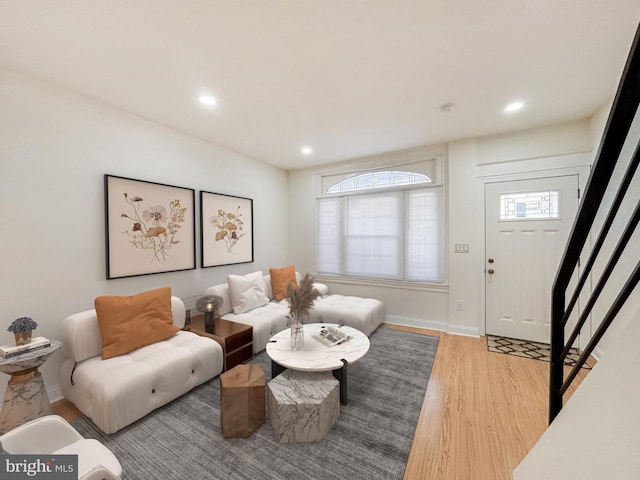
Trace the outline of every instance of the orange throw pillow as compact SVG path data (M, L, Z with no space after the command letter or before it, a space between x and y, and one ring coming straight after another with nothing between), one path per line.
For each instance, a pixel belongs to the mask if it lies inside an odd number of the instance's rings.
M287 297L287 287L290 282L296 290L298 286L295 273L295 269L292 264L291 266L285 267L281 269L270 268L269 272L271 279L272 287L275 299L280 301Z
M168 338L175 334L180 329L173 324L171 304L171 287L165 287L131 296L107 296L97 297L94 303L102 339L102 359L115 357Z

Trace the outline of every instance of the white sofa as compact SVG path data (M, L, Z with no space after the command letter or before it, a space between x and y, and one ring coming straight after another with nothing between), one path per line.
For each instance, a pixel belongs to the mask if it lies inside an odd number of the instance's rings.
M264 350L271 337L288 326L289 305L287 300L275 301L270 275L262 275L265 294L270 301L265 305L254 308L244 313L234 313L228 283L218 284L206 289L205 295L217 295L223 299L223 303L217 313L223 319L253 326L253 348L254 354ZM304 318L304 323L335 323L352 327L357 329L369 336L384 320L384 305L378 299L339 295L329 295L327 286L320 283L313 284L323 296L316 300L308 318ZM296 272L297 282L301 280L300 273Z
M221 346L214 340L181 330L167 339L137 349L129 353L102 360L102 340L95 309L72 315L64 319L61 326L62 351L68 358L64 361L61 371L61 387L63 395L88 417L105 433L113 433L141 418L149 413L219 374L223 368L223 351ZM185 307L181 299L171 296L172 323L180 329L184 327Z

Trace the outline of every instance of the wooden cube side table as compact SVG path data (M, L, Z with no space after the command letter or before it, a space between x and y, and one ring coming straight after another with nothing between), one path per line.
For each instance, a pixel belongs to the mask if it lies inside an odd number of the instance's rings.
M215 334L210 334L205 331L204 316L200 315L192 318L191 323L185 330L188 330L199 335L214 339L223 347L224 355L224 372L243 362L253 357L253 326L247 325L218 318L215 319Z
M265 377L263 369L258 365L241 364L220 375L220 415L223 438L242 438L250 436L265 422L266 414L265 383Z

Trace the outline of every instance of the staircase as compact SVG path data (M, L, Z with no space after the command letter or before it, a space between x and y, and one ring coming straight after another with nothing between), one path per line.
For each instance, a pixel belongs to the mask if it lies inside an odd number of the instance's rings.
M552 294L551 357L549 399L549 427L535 446L514 472L513 480L594 479L640 479L640 457L637 452L640 441L640 288L640 229L636 228L640 220L640 124L640 28L636 33L579 209L554 282ZM564 395L582 366L597 348L604 350L604 354L565 406ZM564 366L564 359L581 335L589 338L578 363L569 371ZM567 331L567 324L576 325L573 330Z
M638 242L630 244L640 218L640 204L637 186L640 181L635 174L640 161L639 136L636 131L639 122L637 113L640 100L640 28L636 34L602 139L601 144L594 162L583 198L560 264L552 290L551 355L549 421L553 421L563 406L562 397L586 360L592 353L634 290L640 278L640 256L634 254L633 248ZM563 367L565 357L573 346L586 322L592 314L613 274L619 267L621 258L626 262L634 262L635 266L604 314L577 364L565 380ZM578 318L576 326L565 342L565 328L580 299L585 306L577 314ZM620 225L627 222L620 231L620 236L613 249L602 249L609 242L613 224ZM585 303L584 286L595 279L595 284ZM568 288L572 278L578 278L577 285L566 302ZM594 236L595 241L590 251L586 251L587 241ZM593 268L597 261L605 266L597 273ZM615 185L611 180L615 173L621 180ZM601 208L608 203L609 208L606 214L602 214ZM587 257L586 263L581 267L580 260ZM602 218L601 224L595 221Z

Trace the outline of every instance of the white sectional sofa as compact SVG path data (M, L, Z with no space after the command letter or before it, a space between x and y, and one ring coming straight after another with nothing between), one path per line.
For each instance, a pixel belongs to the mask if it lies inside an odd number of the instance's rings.
M95 309L74 314L64 319L61 326L62 351L68 358L64 361L61 371L61 386L64 397L70 401L105 433L113 433L141 418L156 409L221 373L223 366L223 349L216 341L182 330L185 319L185 306L181 299L171 296L171 314L178 331L168 338L107 359L102 359L103 341Z
M261 282L248 282L249 288L257 284L262 290L266 298L265 303L241 313L234 313L233 303L229 286L229 282L212 286L205 290L205 295L217 295L223 299L223 303L217 313L224 319L253 326L253 348L254 354L264 350L271 337L288 326L289 306L286 299L279 301L275 299L270 276L260 273ZM335 323L352 327L357 329L369 336L384 320L384 304L377 299L338 295L329 295L327 285L317 283L313 285L321 292L322 296L316 300L308 318L304 318L304 323ZM259 272L255 272L246 276L255 279ZM300 284L301 275L296 271L297 280Z

